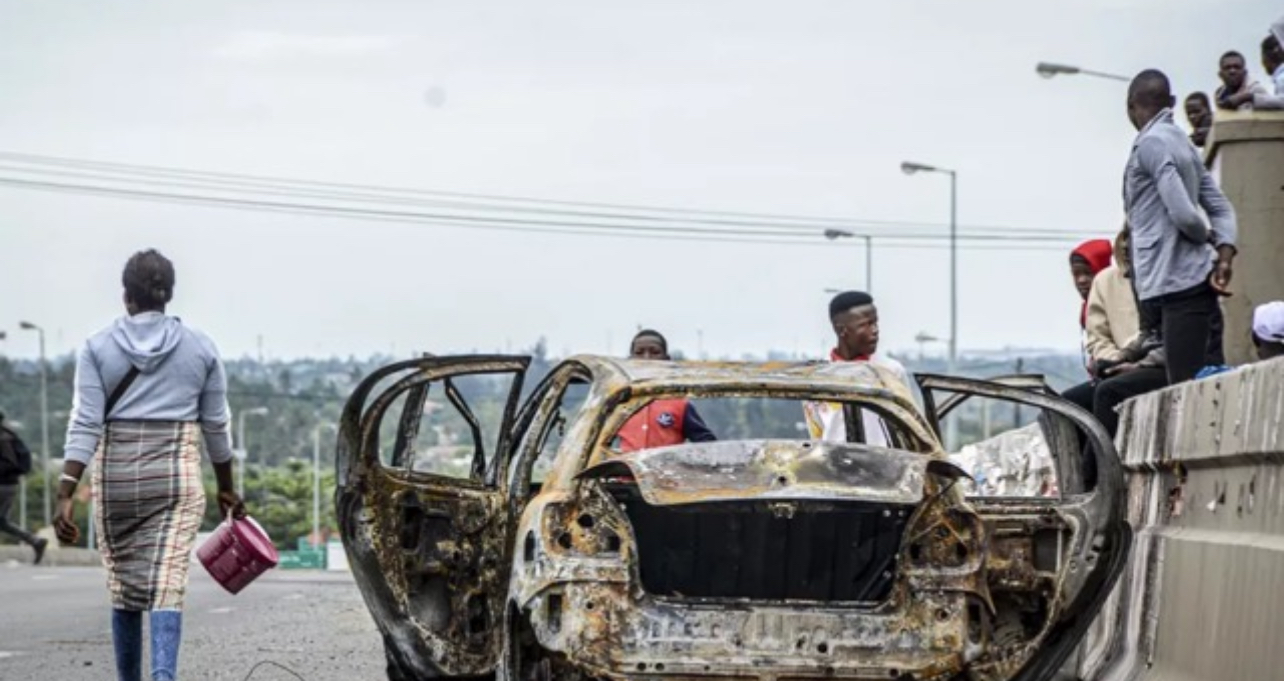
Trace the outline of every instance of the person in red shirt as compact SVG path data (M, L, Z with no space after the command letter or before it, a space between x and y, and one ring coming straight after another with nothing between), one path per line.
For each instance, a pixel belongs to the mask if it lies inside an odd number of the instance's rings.
M622 453L681 444L685 442L705 442L716 441L716 437L704 422L690 401L684 398L655 400L638 411L622 426L616 435L616 449ZM662 334L650 329L639 332L631 342L630 359L668 361L672 359L669 355L667 341Z

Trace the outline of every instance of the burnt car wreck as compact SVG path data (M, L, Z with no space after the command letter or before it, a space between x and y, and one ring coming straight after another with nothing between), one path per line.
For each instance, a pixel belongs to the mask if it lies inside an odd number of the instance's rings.
M1011 384L919 375L922 405L890 375L868 364L690 364L577 357L556 366L538 386L523 390L526 357L459 356L417 359L388 366L364 380L347 403L339 435L337 507L346 550L364 599L385 639L391 678L604 679L945 679L1038 681L1055 678L1120 573L1131 536L1123 517L1122 475L1111 442L1092 417L1030 382ZM1060 494L1052 497L986 498L965 495L969 475L948 460L939 433L946 413L978 395L1034 409L1056 461ZM656 400L724 398L843 404L849 442L828 442L773 434L621 452L614 436L627 421ZM475 411L460 381L477 376L504 376L508 381L501 407ZM452 408L470 445L448 449L440 427L428 435L424 415ZM886 430L878 445L865 443L863 414L874 413ZM421 463L432 452L447 452L453 474Z

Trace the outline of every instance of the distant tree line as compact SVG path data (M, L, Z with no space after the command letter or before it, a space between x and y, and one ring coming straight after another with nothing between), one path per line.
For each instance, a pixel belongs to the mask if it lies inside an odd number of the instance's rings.
M347 396L366 374L395 359L385 355L367 358L275 360L261 363L251 359L228 360L229 402L234 416L232 426L235 435L240 418L244 418L245 442L234 443L248 451L245 482L247 504L281 546L290 547L311 528L313 435L320 428L321 439L323 528L335 529L332 507L334 477L333 458L336 425ZM0 410L37 455L40 447L40 404L38 364L30 360L15 360L0 356ZM473 444L467 426L452 408L437 408L446 403L440 390L430 392L416 447L421 457L441 459L441 467L462 474L468 469ZM779 437L797 436L802 418L795 406L761 399L710 403L705 418L723 425L723 439L767 432ZM53 359L49 364L50 454L56 465L61 456L72 398L74 362L70 355ZM501 419L509 385L505 380L484 378L459 382L477 419L492 432ZM1022 372L1045 374L1054 388L1065 388L1083 373L1078 356L1047 354L1023 359ZM963 433L980 436L983 420L994 428L1027 420L1017 413L985 411L975 407L963 409L960 416ZM542 339L525 352L532 360L523 384L523 394L528 394L557 362ZM1016 372L1016 358L1000 357L992 359L969 359L962 364L961 374L983 377ZM27 515L31 525L42 524L40 476L28 476ZM945 365L940 357L897 356L912 371L944 372ZM386 419L382 442L388 451L395 431L395 419ZM205 529L217 523L217 511L211 502ZM212 474L207 467L207 488L213 493ZM790 359L783 353L771 353L771 359ZM486 442L488 454L495 443Z

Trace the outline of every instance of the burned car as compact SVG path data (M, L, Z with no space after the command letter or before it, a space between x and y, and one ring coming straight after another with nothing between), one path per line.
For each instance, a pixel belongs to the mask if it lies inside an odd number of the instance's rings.
M393 679L492 678L512 680L667 679L947 679L1036 681L1055 678L1120 572L1132 536L1123 518L1122 476L1112 443L1091 416L1037 386L919 375L920 402L893 376L868 363L678 363L575 357L553 367L536 387L524 386L529 357L453 356L406 361L378 370L357 388L346 406L339 435L336 507L350 566L384 640ZM967 496L968 474L950 462L941 443L941 424L950 412L976 398L1000 400L1033 415L1057 460L1056 496L990 498ZM719 441L671 443L624 452L617 433L650 406L676 401L699 406ZM847 436L841 443L813 439L800 422L806 402L841 405ZM672 411L665 410L654 424L672 427ZM872 438L869 415L883 432Z

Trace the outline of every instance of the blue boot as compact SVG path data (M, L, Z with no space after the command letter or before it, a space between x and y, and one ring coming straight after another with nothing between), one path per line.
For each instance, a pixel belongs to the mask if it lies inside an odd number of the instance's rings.
M151 654L152 681L175 681L177 677L177 667L182 631L182 613L178 610L155 610L150 613Z
M142 641L142 612L114 609L112 616L112 624L113 640L118 681L141 681Z

